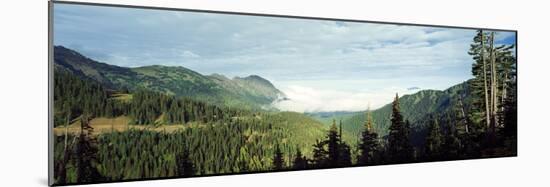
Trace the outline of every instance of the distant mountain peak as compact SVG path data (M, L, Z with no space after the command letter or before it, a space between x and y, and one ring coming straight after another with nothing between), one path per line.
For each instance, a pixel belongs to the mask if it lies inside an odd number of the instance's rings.
M248 76L243 78L239 77L235 77L234 79L246 80L247 81L258 83L262 85L268 86L270 87L274 87L274 85L268 80L260 76L256 75L250 75Z
M247 79L255 79L266 80L267 82L267 80L257 75L250 75L244 78Z

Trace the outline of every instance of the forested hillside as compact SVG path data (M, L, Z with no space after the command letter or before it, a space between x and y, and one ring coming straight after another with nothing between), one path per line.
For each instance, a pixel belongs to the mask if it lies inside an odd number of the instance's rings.
M416 144L421 143L421 140L425 132L424 132L427 127L426 121L428 121L432 115L436 115L440 116L442 121L446 117L450 116L455 117L457 110L463 110L467 113L471 105L468 82L464 82L442 91L436 90L423 90L411 95L406 95L399 98L399 102L401 105L401 111L403 115L411 124L412 128L419 133L424 133L418 136L419 140L414 142ZM384 136L389 133L390 118L392 114L392 107L390 103L380 108L372 111L373 128L379 135ZM362 131L362 126L366 120L366 116L363 111L352 116L346 117L344 119L344 129L352 133L356 134Z
M94 80L81 78L65 71L57 71L55 76L54 111L55 126L61 131L76 120L81 127L82 131L78 137L74 133L57 136L55 140L55 160L57 168L56 179L62 183L120 180L161 177L186 176L190 169L179 168L182 162L193 163L191 175L198 175L243 172L266 171L273 168L271 155L273 155L276 147L284 157L283 168L292 168L291 162L299 149L300 155L309 157L313 155L313 144L324 135L327 129L323 124L300 113L288 112L262 112L218 106L184 97L178 97L158 92L143 90L132 91L107 89ZM183 130L168 133L144 130L130 130L119 132L101 133L96 138L89 124L91 118L110 118L118 116L127 116L131 118L130 124L156 126L171 125L186 126ZM88 170L92 172L82 173L78 170ZM81 158L88 158L84 162Z

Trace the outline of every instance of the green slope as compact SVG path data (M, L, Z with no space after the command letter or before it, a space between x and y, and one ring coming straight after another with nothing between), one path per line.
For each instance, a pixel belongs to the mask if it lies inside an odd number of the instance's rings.
M321 122L327 126L329 126L332 124L333 120L340 120L344 121L348 119L357 115L363 112L358 112L340 111L337 111L333 112L319 112L309 113L305 113L305 115L309 116Z

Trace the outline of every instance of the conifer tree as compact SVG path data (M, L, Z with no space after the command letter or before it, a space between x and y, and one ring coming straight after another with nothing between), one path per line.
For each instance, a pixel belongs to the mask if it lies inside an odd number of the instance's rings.
M367 111L366 116L367 114L366 120L364 125L364 129L361 135L359 146L359 150L360 152L357 159L359 164L362 165L369 165L374 163L375 162L374 158L379 145L378 144L378 135L372 129L373 125L371 113L369 108Z
M351 150L349 145L343 141L343 135L342 130L343 132L343 127L342 120L340 120L339 123L339 132L338 139L339 137L338 146L338 150L339 154L338 157L338 166L342 167L349 166L352 164L351 154Z
M517 83L516 60L513 50L516 47L513 45L503 45L496 48L497 54L497 59L498 63L497 69L500 81L499 86L500 90L499 95L500 104L498 114L498 120L497 127L502 127L500 135L502 135L504 142L503 142L506 146L511 148L512 152L516 152L517 128Z
M476 35L473 40L468 53L472 56L474 60L474 64L472 66L472 72L474 79L470 82L470 86L472 89L473 100L472 104L475 106L470 114L473 122L478 125L473 127L477 128L483 128L487 129L490 124L490 105L489 101L488 78L488 73L487 55L486 51L488 50L486 45L488 42L488 38L487 34L482 31L484 30L478 30Z
M275 149L273 161L273 170L283 170L284 168L284 161L283 154L280 149L278 143L275 147Z
M428 160L439 160L441 157L441 152L442 154L441 148L442 142L443 144L443 139L441 135L441 132L438 120L434 117L432 117L427 138L426 139L425 146L425 150L426 156Z
M329 167L335 167L339 165L340 147L341 140L338 132L338 128L336 126L336 121L334 120L333 119L333 123L327 135L327 139L328 153L328 161Z
M409 120L407 118L405 121L405 139L403 147L404 147L404 154L409 156L408 160L410 161L414 160L414 159L416 156L415 150L411 142L412 132L412 128Z
M490 44L489 45L489 61L490 70L489 76L490 74L489 91L490 95L489 106L489 126L487 130L488 144L490 147L494 146L496 138L496 127L498 119L497 113L497 109L498 102L497 97L499 90L498 91L497 86L496 63L496 50L494 46L494 32L491 32L489 40Z
M389 128L388 141L388 152L391 162L407 162L411 160L413 156L410 150L410 143L407 130L403 120L403 117L400 112L399 102L399 98L397 94L392 104L392 109L391 124Z

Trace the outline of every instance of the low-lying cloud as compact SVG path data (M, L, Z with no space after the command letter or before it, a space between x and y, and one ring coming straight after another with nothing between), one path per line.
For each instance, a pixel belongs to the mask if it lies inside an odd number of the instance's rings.
M338 90L321 89L295 85L294 85L283 88L282 90L286 95L288 99L275 101L272 105L276 108L283 111L308 112L344 111L359 111L366 110L370 106L372 110L383 106L391 102L395 93L399 92L399 94L407 94L411 92L406 90L407 89L395 88L395 87L375 92L358 92Z

